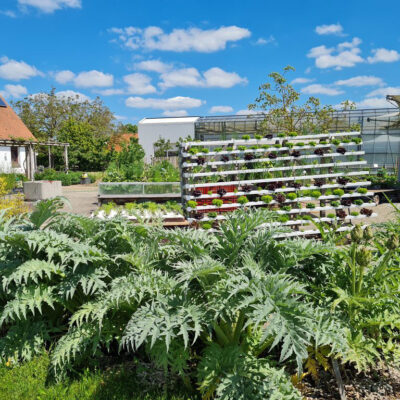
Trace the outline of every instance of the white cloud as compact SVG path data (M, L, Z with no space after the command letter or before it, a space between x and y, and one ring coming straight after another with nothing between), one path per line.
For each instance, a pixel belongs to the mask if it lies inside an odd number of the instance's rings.
M303 84L312 82L316 79L305 78L301 78L302 77L298 78L296 78L290 82L292 83L290 84Z
M394 50L390 50L383 48L378 48L380 49L376 49L372 50L373 55L372 57L368 57L367 59L369 63L388 62L395 62L399 60L400 60L400 54L398 51Z
M135 73L124 76L123 80L128 86L127 92L130 94L138 94L140 95L154 93L156 92L156 88L151 84L151 78L144 74L138 73Z
M161 114L167 117L183 117L188 115L188 112L185 110L173 110L175 111L166 110Z
M356 103L357 108L384 108L395 107L394 105L390 103L383 97L370 97L372 98L365 99L361 101Z
M205 30L197 28L179 29L174 29L171 33L166 33L159 27L151 26L144 29L134 27L120 28L113 28L109 31L118 35L118 38L127 48L134 49L142 48L150 50L159 50L179 52L192 51L207 53L225 49L228 42L235 42L248 37L251 35L250 30L235 26L221 27L217 29L211 29Z
M0 94L4 97L10 97L19 98L24 96L28 94L28 92L27 88L21 85L16 85L8 84L4 86L4 91L0 91Z
M206 102L198 99L188 97L179 96L170 98L165 99L153 98L131 97L127 98L125 102L126 106L134 108L148 108L166 110L180 110L188 108L194 108L199 107Z
M90 97L87 96L79 92L78 92L71 90L68 90L64 91L60 91L56 93L56 96L60 98L69 99L71 99L78 103L82 103L86 101L91 101Z
M271 35L266 39L261 37L254 43L257 45L265 45L273 43L276 44L276 40L274 36L272 35Z
M23 7L27 6L36 8L45 13L52 13L57 10L64 8L81 8L81 0L18 0L18 4Z
M316 27L315 32L319 35L331 35L344 36L343 29L342 25L339 23L335 24L327 25L321 25Z
M233 112L233 108L230 106L212 106L209 112L212 113L229 113Z
M112 86L114 80L113 75L104 73L96 70L90 70L92 71L81 72L74 78L74 82L77 87L82 87L86 88L91 87L105 87Z
M126 94L126 91L123 89L111 88L109 89L99 90L95 92L98 93L104 96L121 95Z
M324 45L312 48L306 56L310 58L315 58L315 66L322 69L329 68L341 69L344 67L352 67L359 63L363 62L364 60L360 55L361 51L358 46L362 43L359 38L355 38L350 42L345 42L341 43L335 48L328 48Z
M370 86L374 86L383 85L384 83L382 79L378 77L372 76L358 76L344 80L339 80L335 82L336 85L343 86L355 87Z
M174 70L161 74L161 81L160 86L164 89L174 87L197 87L204 86L203 79L200 74L196 68L183 68Z
M103 96L107 96L120 95L127 94L125 90L123 89L113 88L109 88L111 89L97 90L95 92L100 94Z
M301 89L302 93L314 95L315 94L320 94L324 95L335 96L343 93L344 92L335 88L320 84L311 84Z
M31 78L37 76L43 76L43 74L33 66L30 65L22 61L18 61L10 59L6 57L2 57L0 60L1 63L0 68L0 78L13 81L17 81Z
M61 84L65 84L73 81L75 77L75 74L71 71L67 70L63 70L63 71L56 72L54 75L55 80L59 83Z
M367 99L369 97L381 96L392 95L399 95L400 93L400 87L384 87L372 91L366 95Z
M241 109L243 110L238 110L236 113L236 115L252 115L263 114L263 112L261 111L251 110L245 109Z
M142 61L136 64L135 65L136 68L142 70L151 72L164 73L173 68L172 67L171 65L158 60L145 60L147 61Z
M0 10L0 14L4 15L11 18L16 18L16 16L17 16L15 12L11 10Z
M193 68L183 68L174 70L161 74L161 81L160 86L164 89L174 87L212 87L229 88L239 84L246 84L248 80L239 76L237 73L225 71L217 67L210 68L201 75L197 69L192 67Z
M204 76L206 81L206 87L216 87L229 88L238 84L247 84L248 82L247 78L240 77L237 73L233 72L227 72L219 68L215 67L204 72Z

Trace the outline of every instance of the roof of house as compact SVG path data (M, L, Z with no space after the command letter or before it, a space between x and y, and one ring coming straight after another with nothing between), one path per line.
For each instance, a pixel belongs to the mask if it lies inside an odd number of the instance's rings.
M5 140L19 140L23 139L29 141L38 141L14 111L4 99L0 95L0 139Z

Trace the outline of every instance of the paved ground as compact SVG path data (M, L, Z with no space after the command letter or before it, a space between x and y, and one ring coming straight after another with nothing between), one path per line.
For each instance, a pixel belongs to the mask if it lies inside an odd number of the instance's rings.
M64 209L66 211L78 214L89 216L97 207L97 203L98 185L75 185L73 186L67 186L62 188L63 196L69 200L70 204L65 206Z

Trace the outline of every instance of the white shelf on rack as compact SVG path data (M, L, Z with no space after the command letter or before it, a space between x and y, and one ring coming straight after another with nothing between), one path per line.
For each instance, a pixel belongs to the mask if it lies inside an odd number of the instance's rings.
M203 147L208 146L214 146L231 144L234 145L242 145L246 144L250 145L263 144L263 143L267 144L275 140L298 140L298 141L329 138L343 137L346 136L359 136L361 133L358 131L351 131L347 132L337 132L317 134L307 135L290 136L286 136L282 138L278 137L274 137L271 139L264 138L260 139L236 139L216 141L189 142L182 143L183 148L187 149L188 147L199 146Z
M365 151L356 151L343 154L339 153L327 153L322 156L313 154L299 156L299 157L290 156L284 157L278 157L274 159L266 158L247 160L242 159L238 160L233 160L225 162L222 161L208 162L200 165L196 163L183 163L181 167L187 168L191 167L195 167L202 166L200 167L211 166L238 165L247 164L261 162L271 162L271 163L279 161L293 161L305 159L330 158L365 155Z
M199 156L206 156L229 155L237 155L255 153L271 152L273 151L278 152L296 150L305 150L321 148L343 147L348 146L361 146L363 142L357 143L352 142L350 143L339 143L337 146L331 143L325 144L318 144L314 146L309 145L288 147L274 147L272 144L271 147L254 149L249 148L245 150L235 150L227 151L229 150L215 151L210 151L206 153L199 152L194 154L186 152L182 152L182 157L187 158L196 158Z
M312 186L302 186L297 189L292 187L284 188L279 188L275 190L252 190L249 192L240 191L234 192L228 192L222 197L216 193L210 194L204 194L200 196L184 195L184 200L191 200L221 198L234 196L249 195L264 195L281 193L296 192L306 190L319 190L340 188L345 189L353 187L361 187L370 186L372 182L366 181L362 181L358 182L350 182L345 185L335 184L328 184L320 186L310 185Z
M365 175L369 174L369 171L354 171L346 173L340 172L341 173L319 174L314 175L294 176L290 177L257 179L249 180L240 180L225 182L214 182L191 184L187 184L182 187L185 189L189 189L205 187L219 187L237 185L237 186L242 185L261 183L282 182L288 182L300 180L309 180L323 178L327 178L355 176Z
M218 171L209 172L201 173L185 173L182 175L186 178L190 178L212 176L220 176L235 175L252 173L273 172L283 171L302 170L312 169L331 168L348 166L365 165L367 162L364 160L358 161L335 163L318 164L304 165L298 165L283 167L279 167L263 168L238 170Z
M313 212L334 210L339 209L351 208L372 207L377 205L374 203L364 203L360 205L353 204L350 206L340 206L336 207L330 206L322 206L313 208L309 208L293 209L289 211L279 210L273 210L279 214L295 214L307 212ZM212 211L224 209L235 208L240 208L256 206L267 206L269 205L261 201L257 201L255 202L249 202L243 205L238 203L224 204L220 206L209 205L199 206L195 208L187 207L187 211L203 211L208 210Z

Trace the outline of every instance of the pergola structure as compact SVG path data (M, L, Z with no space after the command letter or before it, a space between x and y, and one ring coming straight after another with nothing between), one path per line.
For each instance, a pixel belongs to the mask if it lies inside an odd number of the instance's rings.
M47 142L41 142L18 140L0 139L0 146L11 147L21 147L25 148L26 154L26 175L29 180L33 181L36 168L36 159L35 146L46 146L50 149L52 147L64 147L64 155L65 171L69 171L68 152L69 143Z

